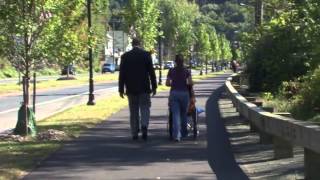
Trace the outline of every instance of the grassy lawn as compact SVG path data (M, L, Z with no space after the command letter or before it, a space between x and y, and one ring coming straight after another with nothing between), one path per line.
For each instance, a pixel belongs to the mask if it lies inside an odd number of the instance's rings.
M18 179L24 176L43 160L63 145L63 143L71 139L76 138L85 130L93 127L97 124L102 122L114 113L127 106L127 99L121 99L116 93L114 95L108 98L97 101L95 106L80 105L72 108L41 121L37 122L38 132L44 132L50 129L60 130L66 133L66 137L60 141L48 140L39 140L35 138L30 138L27 140L22 142L7 140L0 140L0 180L14 179ZM198 81L209 77L213 77L220 73L209 73L211 74L200 76L193 76L194 80ZM158 92L169 90L169 88L163 85L158 87Z

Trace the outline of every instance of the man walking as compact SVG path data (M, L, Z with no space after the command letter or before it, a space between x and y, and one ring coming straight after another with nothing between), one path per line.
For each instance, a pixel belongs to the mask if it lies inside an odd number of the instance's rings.
M132 42L133 49L131 51L127 52L121 56L121 60L119 78L119 91L120 97L124 98L124 89L126 89L126 93L128 97L130 113L130 124L132 136L133 140L137 140L140 129L140 118L141 120L142 139L147 140L147 134L149 122L151 102L150 97L151 92L154 96L156 93L157 85L155 73L152 61L151 54L140 47L140 41L137 39L133 39Z

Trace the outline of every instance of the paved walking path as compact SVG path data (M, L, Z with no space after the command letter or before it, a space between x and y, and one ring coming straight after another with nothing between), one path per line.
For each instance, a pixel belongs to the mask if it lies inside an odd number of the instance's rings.
M141 140L132 142L128 124L129 115L127 108L115 114L103 123L83 134L80 138L68 143L61 149L41 164L24 179L126 179L216 179L216 175L208 163L208 160L213 152L207 150L207 136L205 118L205 113L201 113L200 124L200 135L196 141L191 138L178 143L173 142L169 140L167 130L167 116L168 92L160 93L152 99L151 117L149 131L149 140L145 142ZM212 92L222 85L228 75L222 76L199 82L195 87L197 96L197 105L204 108L207 100L211 96ZM216 148L220 145L216 143ZM214 158L209 161L214 161Z
M169 140L167 129L168 103L168 92L159 93L152 100L151 117L149 131L149 139L146 143L140 139L136 141L131 140L128 120L129 116L128 108L124 109L110 117L103 123L89 130L79 138L66 144L63 148L55 153L25 178L29 180L40 179L115 179L119 180L126 179L202 179L238 180L257 179L301 179L301 170L303 165L301 151L295 150L301 154L294 158L279 160L272 160L272 147L268 145L262 145L258 143L257 135L249 132L249 128L244 119L240 118L229 99L225 96L223 84L229 74L225 74L218 77L212 78L198 82L195 87L197 98L197 105L206 109L206 113L201 114L199 122L200 135L196 141L190 137L178 143Z

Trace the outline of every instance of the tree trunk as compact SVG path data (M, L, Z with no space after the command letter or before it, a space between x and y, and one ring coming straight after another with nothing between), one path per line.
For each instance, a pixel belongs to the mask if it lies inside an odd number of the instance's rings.
M214 61L212 61L211 66L211 72L214 72Z
M28 113L29 97L29 88L30 70L30 65L31 61L30 57L30 50L31 38L28 33L28 27L25 27L24 32L24 51L25 69L24 84L23 97L24 101L23 104L25 111L24 109L25 125L25 135L28 135ZM26 18L27 14L31 14L31 9L23 0L23 17Z
M205 65L205 72L207 76L208 73L208 60L206 58Z
M70 68L68 64L67 69L67 78L68 80L70 75L69 72L69 68Z

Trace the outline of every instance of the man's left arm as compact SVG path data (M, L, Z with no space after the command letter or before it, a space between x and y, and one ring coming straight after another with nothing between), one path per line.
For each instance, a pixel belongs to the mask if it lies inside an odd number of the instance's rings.
M122 55L121 58L119 73L118 84L118 88L119 94L121 98L124 98L124 89L125 79L124 72L125 74L124 63L124 58Z

